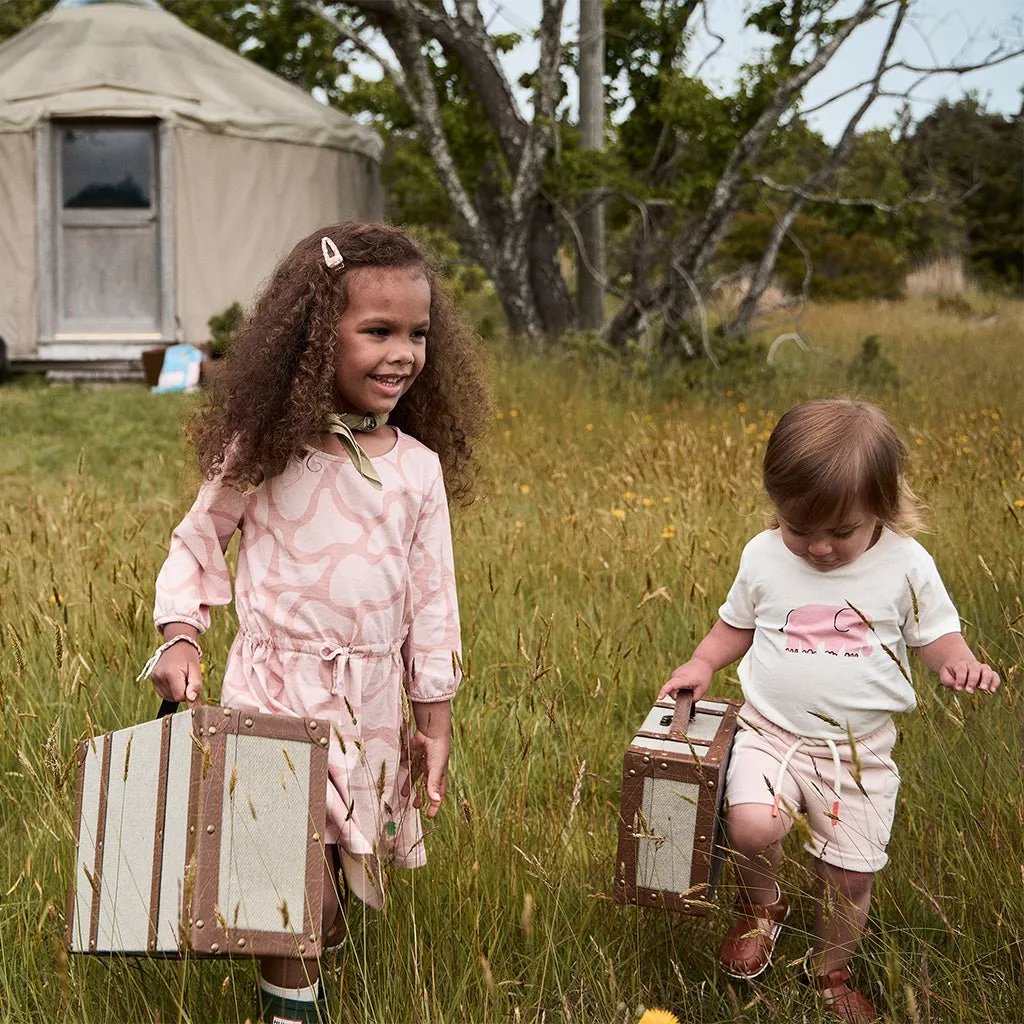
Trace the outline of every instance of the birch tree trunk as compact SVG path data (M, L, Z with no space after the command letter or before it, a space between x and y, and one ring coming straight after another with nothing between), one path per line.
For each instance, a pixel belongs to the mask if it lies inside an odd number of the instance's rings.
M512 334L556 337L574 323L575 313L558 259L560 232L555 208L543 195L542 180L555 142L555 111L560 93L561 31L565 0L541 0L540 57L534 85L532 121L522 115L476 0L455 0L453 12L421 0L348 0L330 6L366 16L361 30L344 23L321 3L305 2L304 6L333 26L341 38L379 63L414 114L419 132L462 229L466 245L493 281ZM436 41L447 60L459 64L469 76L478 100L499 142L503 187L500 195L473 195L464 184L447 138L434 81L428 40ZM397 67L374 43L372 32L382 34L397 62Z

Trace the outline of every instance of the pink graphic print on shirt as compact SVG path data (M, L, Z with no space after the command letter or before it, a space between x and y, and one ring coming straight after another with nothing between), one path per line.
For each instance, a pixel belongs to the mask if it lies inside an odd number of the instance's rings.
M815 653L824 645L824 652L831 655L850 657L870 656L872 651L870 626L852 608L821 605L805 605L791 610L787 615L786 621L779 631L786 633L786 651L793 653Z

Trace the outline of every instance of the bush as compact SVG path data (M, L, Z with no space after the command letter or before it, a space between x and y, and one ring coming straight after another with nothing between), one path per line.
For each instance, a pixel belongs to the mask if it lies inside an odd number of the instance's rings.
M220 313L209 317L208 326L210 334L211 354L213 358L220 358L225 354L230 344L234 332L242 321L244 313L241 305L236 301Z
M837 234L825 222L802 215L795 220L792 233L809 255L812 269L809 292L812 298L828 300L850 300L862 298L896 299L901 297L904 272L903 260L866 234L857 233L848 237ZM731 234L721 247L719 259L723 271L740 271L759 261L775 221L769 213L746 213L737 215ZM788 292L801 293L807 268L802 250L788 237L780 249L774 275L780 285Z
M899 390L901 384L895 364L882 354L879 336L872 333L863 339L859 353L849 362L847 369L847 380L850 385L860 390L882 392Z

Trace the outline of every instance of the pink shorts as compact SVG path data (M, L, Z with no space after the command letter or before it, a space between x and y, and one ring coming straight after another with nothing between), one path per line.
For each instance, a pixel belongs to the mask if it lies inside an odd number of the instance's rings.
M800 738L768 721L747 702L740 711L741 727L737 732L727 773L726 788L727 807L751 803L778 806L780 815L805 822L797 825L808 853L826 863L844 870L875 873L887 863L886 848L890 838L900 777L891 755L897 731L892 721L874 733L857 739L852 746L848 741L836 742L830 747L825 740Z

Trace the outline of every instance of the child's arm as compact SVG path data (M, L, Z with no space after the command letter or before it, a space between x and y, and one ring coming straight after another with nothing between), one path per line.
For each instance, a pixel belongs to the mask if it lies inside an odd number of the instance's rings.
M427 818L434 818L446 793L447 781L447 767L450 753L451 731L451 701L442 701L431 703L411 702L417 727L410 744L410 778L403 789L402 796L408 796L410 787L423 775L428 801ZM414 806L418 808L422 803L422 794L417 792L414 798Z
M406 669L406 689L417 727L410 743L411 765L411 784L424 775L428 800L427 816L433 819L446 792L451 736L451 701L462 678L460 628L450 522L440 466L424 499L415 527L409 555L409 579L412 614L403 652ZM423 800L418 793L413 802L418 808ZM407 784L403 789L403 797L410 792Z
M201 662L198 651L190 643L178 642L163 652L150 674L155 691L162 699L180 703L183 699L191 705L199 699L202 682ZM165 642L180 634L197 641L199 631L189 623L171 622L164 626L162 632Z
M690 660L677 668L658 693L658 700L673 695L680 689L693 688L695 700L700 699L707 693L714 673L741 658L752 645L754 629L741 629L730 625L719 619L695 650Z
M224 554L232 536L241 521L247 499L240 492L216 479L202 486L192 507L173 532L168 555L157 577L154 622L165 641L179 634L195 639L210 626L210 606L228 604L232 595L231 580ZM153 668L150 677L159 696L165 700L194 702L199 699L202 682L199 652L191 643L179 642L164 651Z
M973 693L976 689L991 693L996 691L1001 683L998 675L987 665L978 661L960 633L948 633L927 644L914 649L931 670L938 674L940 682L945 688Z

